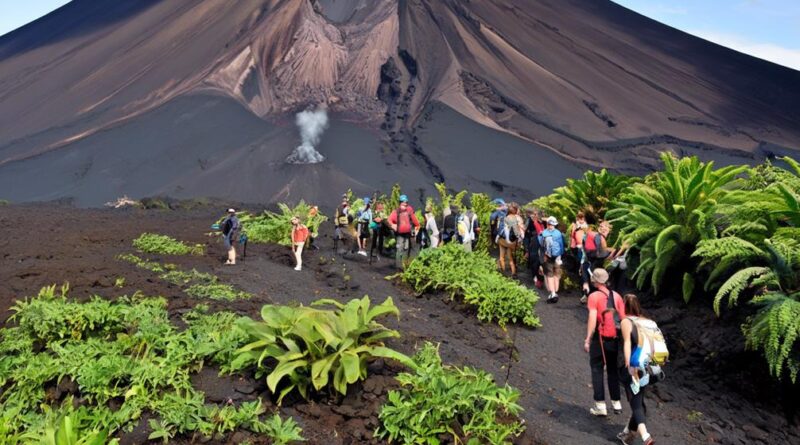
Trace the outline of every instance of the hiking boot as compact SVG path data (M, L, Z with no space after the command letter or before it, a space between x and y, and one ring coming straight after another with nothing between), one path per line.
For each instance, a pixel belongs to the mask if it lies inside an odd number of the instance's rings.
M612 406L614 414L621 414L622 412L622 406L620 401L613 401L612 399Z
M366 251L360 250L359 252L358 250L358 254L363 256L367 256L367 255Z
M557 297L553 296L556 295L552 293L547 297L546 302L548 304L552 304L557 302Z
M616 437L620 440L623 445L632 445L636 438L636 432L631 431L627 432L623 431L623 432L618 433Z
M607 416L607 408L605 404L606 403L598 402L589 410L590 414L594 416L603 417Z
M553 293L551 297L550 298L550 302L553 303L557 303L559 299L559 297L557 293Z
M649 437L646 441L642 442L645 444L643 445L654 445L655 443L654 439L651 437Z

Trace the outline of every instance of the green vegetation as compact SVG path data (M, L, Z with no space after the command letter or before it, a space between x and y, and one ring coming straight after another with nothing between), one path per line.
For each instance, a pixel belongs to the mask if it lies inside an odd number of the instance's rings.
M141 252L145 253L169 255L185 255L189 254L196 255L203 255L205 250L204 246L200 244L192 246L165 235L149 233L144 233L133 241L133 246Z
M713 296L713 309L719 314L723 307L732 308L744 300L756 306L758 311L742 326L747 347L763 351L772 374L779 378L786 374L795 383L800 372L800 231L800 164L788 157L778 160L786 166L780 167L769 162L756 167L734 166L715 169L713 163L704 163L693 157L678 159L668 154L662 154L664 168L641 179L613 179L613 175L602 173L604 183L613 184L603 200L591 193L557 192L538 201L552 212L573 212L596 207L598 202L608 209L606 218L612 219L617 246L630 246L629 265L639 289L653 289L658 296L675 291L673 283L679 283L685 301L702 292ZM589 183L589 172L583 181Z
M0 206L5 206L10 205L10 201L4 199L0 199Z
M267 385L274 393L285 379L289 381L280 392L278 403L292 390L297 389L303 397L308 397L310 388L319 391L330 385L341 394L346 394L348 385L367 378L367 364L370 359L381 357L411 364L410 359L402 354L384 346L381 340L399 336L398 332L386 328L375 319L391 314L400 316L390 297L380 305L371 307L369 296L361 299L355 299L343 305L333 300L324 299L315 302L312 306L333 305L337 310L330 310L301 306L297 307L266 305L261 310L261 322L246 318L239 322L240 331L247 333L250 343L240 350L233 366L239 369L256 364L261 375L268 373L263 367L267 359L274 359L278 363L267 375Z
M73 398L69 396L60 410L53 411L45 405L44 410L46 419L43 431L34 431L24 434L20 434L13 437L6 437L7 443L0 439L0 444L4 443L15 444L22 441L29 444L52 445L115 445L119 442L115 439L108 441L108 432L86 427L91 420L88 410L83 407L77 409L73 408Z
M228 371L236 353L247 341L245 334L234 327L240 317L226 312L207 314L202 306L184 315L186 329L179 331L169 320L165 300L161 298L122 297L112 302L95 297L84 303L69 300L67 285L57 292L55 285L44 289L33 299L16 302L12 319L18 325L0 329L0 386L0 415L6 437L36 437L48 443L105 443L105 435L132 429L145 412L151 413L152 438L168 441L177 434L198 433L208 437L242 427L255 432L280 435L282 441L298 440L296 425L273 418L267 421L259 420L264 411L260 401L245 402L237 407L205 404L203 395L192 387L190 376L206 363L218 363L223 371ZM69 394L80 394L83 405L76 411L67 408L52 410L50 390L55 384ZM109 408L111 400L121 403L116 410ZM65 442L58 438L72 438Z
M312 234L318 233L319 227L323 222L327 221L327 217L315 210L311 211L313 207L301 200L299 204L293 208L283 203L278 204L280 212L276 213L267 211L261 215L257 216L244 212L238 216L242 225L242 229L247 235L249 241L256 243L273 243L287 246L291 245L291 220L294 215L299 216L303 224L307 226Z
M567 185L554 189L553 194L538 199L530 203L535 207L546 209L550 215L556 216L560 221L573 222L578 212L583 212L589 224L595 224L604 219L607 211L613 207L615 198L624 192L633 184L639 182L639 178L613 174L609 173L605 168L598 173L588 170L581 179L567 179Z
M508 386L500 387L496 385L492 376L484 371L466 367L462 368L443 366L436 346L427 342L414 358L416 365L414 373L401 373L396 378L404 388L397 391L391 391L379 414L381 425L376 432L378 437L409 444L440 444L440 435L446 434L451 435L454 443L477 444L483 443L496 444L509 444L526 429L517 418L522 409L517 403L520 395L518 391Z
M131 254L126 254L118 256L118 259L130 262L138 267L158 273L160 278L172 284L183 287L184 292L188 295L197 298L206 298L215 300L232 301L252 298L249 293L239 290L228 284L219 282L218 278L212 274L198 271L194 269L187 271L182 270L173 264L163 264L146 260Z
M535 327L541 325L534 313L534 306L538 300L536 293L515 281L505 277L496 270L495 260L485 253L479 252L466 253L461 246L453 242L440 248L426 250L413 260L407 269L397 276L421 293L430 290L443 290L449 292L454 299L456 295L461 295L466 303L477 307L479 320L487 322L496 321L501 327L510 322L515 323L520 322L526 325Z

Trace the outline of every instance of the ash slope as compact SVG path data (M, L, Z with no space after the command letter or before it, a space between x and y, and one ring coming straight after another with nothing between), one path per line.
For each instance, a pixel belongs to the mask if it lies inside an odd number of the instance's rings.
M757 161L771 153L795 155L800 136L800 73L711 44L644 18L609 1L447 0L122 0L114 2L76 0L26 27L0 38L0 185L11 200L37 200L72 196L89 206L114 194L144 195L163 192L182 196L215 195L224 198L274 200L306 193L326 200L344 186L367 192L397 179L424 188L441 179L453 185L523 194L546 192L554 177L574 176L580 167L608 167L627 172L642 172L655 166L658 151L667 149L728 162ZM323 165L289 168L279 162L297 143L297 135L287 116L309 105L325 102L335 117L331 140L322 137L334 155ZM513 165L505 170L486 171L487 160ZM546 170L549 176L529 173Z

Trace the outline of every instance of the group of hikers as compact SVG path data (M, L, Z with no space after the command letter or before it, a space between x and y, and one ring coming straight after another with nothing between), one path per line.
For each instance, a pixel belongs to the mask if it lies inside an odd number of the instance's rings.
M559 228L559 219L535 208L520 209L518 203L508 203L499 198L492 201L495 208L489 217L488 234L484 231L473 209L450 205L435 216L433 205L427 205L420 219L406 196L401 194L397 207L389 211L383 202L365 196L357 209L351 209L349 195L344 195L334 214L334 249L343 254L349 252L374 259L386 253L385 241L394 236L396 268L403 269L410 259L414 243L421 249L436 248L449 243L457 243L472 252L481 236L488 236L490 244L498 250L498 268L504 273L509 269L512 277L517 278L517 257L524 257L533 278L533 285L548 292L547 303L557 303L563 268L566 262L580 279L582 291L581 302L588 308L587 331L583 347L589 357L594 404L589 411L593 416L608 416L604 380L607 379L612 408L615 415L622 412L620 387L624 387L632 412L626 428L617 436L623 444L631 444L638 435L645 445L652 445L654 441L645 424L644 388L664 378L660 367L668 356L663 336L655 322L645 316L635 294L622 295L613 289L622 289L626 270L626 248L610 248L608 239L613 226L606 220L590 225L583 213L578 213L564 234ZM300 215L294 215L291 221L291 247L295 260L295 270L302 271L302 252L312 238ZM228 253L227 264L236 264L235 246L240 226L234 209L229 209L228 216L220 226Z

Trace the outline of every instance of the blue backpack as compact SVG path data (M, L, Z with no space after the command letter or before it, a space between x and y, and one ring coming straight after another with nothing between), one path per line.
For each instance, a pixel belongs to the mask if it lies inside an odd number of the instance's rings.
M556 230L544 230L541 235L541 247L545 255L550 258L555 258L561 256L563 253L563 238L560 232Z

